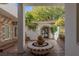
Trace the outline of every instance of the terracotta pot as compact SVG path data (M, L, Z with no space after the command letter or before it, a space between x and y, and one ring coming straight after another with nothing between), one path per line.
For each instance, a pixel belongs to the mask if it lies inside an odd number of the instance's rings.
M65 40L65 36L62 34L60 34L59 37L59 39L64 41Z

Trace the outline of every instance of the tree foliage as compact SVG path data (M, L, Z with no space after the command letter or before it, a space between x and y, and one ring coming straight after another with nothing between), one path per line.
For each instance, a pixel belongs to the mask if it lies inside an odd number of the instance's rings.
M30 29L35 30L37 26L37 24L33 23L32 24L33 17L34 16L29 13L31 12L27 12L26 16L27 14L26 18L25 23L28 27Z
M56 25L52 25L51 28L51 32L54 34L57 30L57 26Z
M64 19L63 18L59 18L55 23L56 26L64 26Z
M33 6L31 11L27 11L25 14L26 19L25 22L26 20L26 25L30 28L36 28L37 24L31 23L34 21L40 21L53 20L58 20L59 18L64 16L64 6ZM33 25L34 25L34 26L33 27Z

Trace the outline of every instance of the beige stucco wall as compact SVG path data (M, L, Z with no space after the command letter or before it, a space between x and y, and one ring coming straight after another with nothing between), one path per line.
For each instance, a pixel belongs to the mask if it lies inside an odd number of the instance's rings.
M25 31L27 36L30 37L31 40L33 40L37 39L38 36L41 35L41 30L44 26L51 27L51 24L47 23L42 23L38 24L38 25L35 31L31 30L30 31L26 25L25 28L26 26ZM53 39L53 35L50 30L49 34L49 38L52 39ZM54 36L58 38L56 35ZM57 39L56 38L56 40L57 40Z
M17 4L13 3L7 3L5 4L0 4L0 8L1 8L6 11L13 15L13 16L17 17L18 15L18 9L17 11L18 7L17 9Z
M79 39L79 37L76 36L78 36L77 32L79 32L79 31L77 31L78 28L76 27L79 27L79 26L76 25L78 25L77 22L77 15L78 17L77 12L77 4L73 3L74 4L65 4L65 13L66 11L65 16L65 33L66 31L65 36L65 55L72 56L79 56L79 45L77 43L77 39ZM79 6L79 5L78 4L78 6ZM78 20L79 20L79 19L78 18Z
M2 23L0 23L1 26L7 25L6 24L8 25L10 29L10 34L9 32L10 36L10 39L13 39L15 37L13 36L15 32L14 32L13 28L14 30L14 25L12 23L13 19L14 21L17 20L18 15L17 4L11 3L7 3L5 4L0 4L0 14L4 17L2 18L9 17L7 18L6 19L5 21L8 21L8 23L6 23L3 25L4 21ZM0 27L0 31L2 31L2 28L1 30L2 27ZM3 41L3 35L1 36L0 34L1 37L0 38L2 38ZM1 17L0 20L2 20ZM9 23L10 20L11 23ZM6 37L6 39L7 39L7 38Z

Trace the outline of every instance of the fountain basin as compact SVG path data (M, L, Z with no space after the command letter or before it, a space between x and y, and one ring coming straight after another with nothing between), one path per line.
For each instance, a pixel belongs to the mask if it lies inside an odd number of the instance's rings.
M35 55L45 55L49 53L50 53L50 52L53 47L53 43L52 45L51 41L45 41L44 44L39 46L36 41L31 41L33 42L29 42L27 46L27 47L31 53L33 53Z

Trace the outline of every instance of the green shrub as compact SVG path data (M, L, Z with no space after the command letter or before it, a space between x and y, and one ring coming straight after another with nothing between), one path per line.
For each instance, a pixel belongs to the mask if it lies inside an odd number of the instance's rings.
M57 26L55 25L54 24L51 28L52 33L55 33L57 30Z

